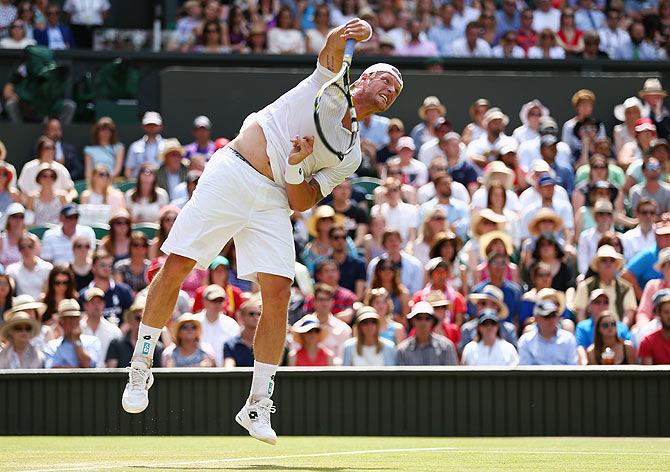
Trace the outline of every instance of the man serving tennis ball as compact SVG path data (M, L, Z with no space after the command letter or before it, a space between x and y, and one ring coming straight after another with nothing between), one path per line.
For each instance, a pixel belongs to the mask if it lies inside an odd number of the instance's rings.
M277 437L271 426L270 415L274 410L271 398L274 388L274 377L285 342L287 314L295 257L289 210L302 211L310 208L356 171L361 161L360 140L356 138L354 149L342 159L328 150L316 134L313 112L316 92L341 69L346 40L367 41L373 32L364 20L354 19L330 32L325 45L320 52L316 70L294 88L263 109L247 117L237 137L228 145L215 153L207 165L191 198L179 215L161 251L169 255L163 267L151 283L125 390L122 397L123 408L130 413L142 412L148 405L148 389L152 386L151 360L160 333L173 311L181 284L194 267L207 268L231 237L236 244L238 276L260 284L263 304L254 342L255 361L250 397L235 418L256 439L275 445ZM358 119L389 109L403 88L402 76L394 66L380 63L369 67L350 88ZM342 121L343 127L350 128L351 120L347 112Z

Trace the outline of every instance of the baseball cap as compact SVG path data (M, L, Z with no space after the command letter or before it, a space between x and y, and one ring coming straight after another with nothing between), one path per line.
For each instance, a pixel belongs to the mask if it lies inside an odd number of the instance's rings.
M555 135L551 134L546 134L541 137L540 142L541 146L551 146L557 143L558 139Z
M556 179L552 176L548 174L543 174L538 180L538 184L540 187L548 185L556 185L557 183Z
M8 206L5 212L5 216L8 217L17 214L25 214L25 208L22 204L17 202L14 202L9 205Z
M201 115L195 118L193 123L193 127L194 129L201 128L211 129L212 125L212 124L210 120L207 116Z
M207 300L212 301L221 298L225 298L225 293L224 289L220 286L216 284L212 284L205 289L203 293L203 298Z
M539 132L543 134L553 132L558 132L558 126L556 121L552 117L548 116L540 117L538 128Z
M656 127L650 118L639 118L635 123L634 131L639 132L647 130L651 131L656 132Z
M489 308L485 308L487 309L484 309L479 313L478 324L482 324L484 321L491 320L495 321L497 323L499 322L499 318L498 313L494 310Z
M414 305L411 311L407 317L410 319L419 314L429 314L434 316L434 309L432 305L426 301L420 301Z
M613 213L613 206L611 202L611 201L602 198L598 200L597 200L594 206L594 213Z
M429 274L436 270L437 268L441 266L445 268L448 268L448 263L441 257L436 257L431 259L430 259L428 263L426 264L425 269Z
M103 290L98 287L92 287L85 292L85 297L84 297L87 302L92 300L93 298L98 297L105 298L105 294Z
M609 301L609 295L602 289L594 289L591 293L589 299L589 303L593 302L595 300L599 297L604 295Z
M142 121L142 125L147 125L151 124L158 125L162 125L162 119L161 115L157 112L153 111L147 111L143 116Z
M440 117L434 122L433 127L434 130L438 130L441 126L446 125L450 128L451 128L451 121L444 117Z
M223 256L219 255L214 260L209 266L209 270L213 270L222 265L226 267L229 267L229 262L227 258Z
M546 317L554 313L558 314L558 307L553 301L547 300L536 305L533 311L533 315L536 316Z
M59 214L65 217L70 217L75 215L79 215L79 209L77 204L73 203L69 203L65 205L64 205Z
M399 138L396 146L398 150L405 148L408 148L414 151L416 149L414 141L411 137L407 136L402 136L404 137Z
M451 131L452 132L448 132L442 139L442 141L446 143L447 142L453 139L458 140L460 141L461 137L457 132Z
M661 289L654 294L652 301L653 301L654 311L655 311L657 307L661 304L666 302L670 302L670 289Z

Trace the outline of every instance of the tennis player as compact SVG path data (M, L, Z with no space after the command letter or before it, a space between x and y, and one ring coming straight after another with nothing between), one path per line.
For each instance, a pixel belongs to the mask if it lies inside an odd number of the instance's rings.
M368 40L372 33L371 25L360 19L354 19L330 32L325 45L320 52L316 70L294 88L260 111L246 118L238 136L228 145L215 153L207 165L191 198L180 213L161 249L169 255L163 267L151 283L129 373L129 379L122 397L123 408L130 413L142 412L148 405L148 389L152 386L151 360L160 333L173 311L181 284L194 267L206 268L232 237L236 246L238 276L259 283L263 303L254 343L255 361L250 396L235 418L254 438L275 445L277 437L271 426L270 415L275 410L271 398L275 385L274 376L284 347L290 289L294 274L295 257L290 212L308 210L358 169L361 161L360 141L342 161L327 149L316 135L313 113L315 98L320 87L340 71L346 39L352 38L360 42ZM388 64L379 63L369 67L350 88L359 121L389 108L403 88L402 76L396 68ZM347 112L342 126L350 127L351 121Z

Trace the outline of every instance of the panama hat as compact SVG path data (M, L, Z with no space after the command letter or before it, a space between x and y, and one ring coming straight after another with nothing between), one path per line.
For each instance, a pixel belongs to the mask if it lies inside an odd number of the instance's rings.
M202 333L201 324L200 320L191 313L187 312L184 313L175 320L171 326L173 339L175 343L178 338L178 334L183 324L187 323L191 323L195 324L198 337L200 337Z
M533 108L539 108L541 112L541 117L549 116L549 112L548 108L543 105L539 100L535 99L522 105L519 115L520 120L523 124L527 124L528 120L528 116L530 112Z
M32 296L25 294L19 295L13 298L12 303L12 308L4 312L3 319L6 322L12 317L14 313L31 309L35 309L39 318L43 316L47 309L47 305L40 302L36 302Z
M488 259L488 254L487 254L489 246L496 240L501 240L505 246L506 254L509 258L514 252L514 246L511 238L507 232L497 230L486 233L480 237L480 253L483 259Z
M590 101L595 103L595 94L591 90L585 89L581 89L574 94L571 99L572 106L576 107L579 102L584 100L586 101Z
M555 227L555 233L563 227L563 219L549 208L544 207L539 210L531 220L528 225L529 233L535 236L539 236L541 233L537 227L540 222L550 220L554 223Z
M60 301L58 305L58 318L76 317L80 317L82 315L80 306L76 299L65 299Z
M454 241L454 248L456 254L462 248L463 244L462 240L452 231L448 230L448 231L439 232L434 236L431 247L430 254L431 259L433 258L440 257L439 253L442 246L445 242L450 241Z
M655 263L653 267L657 272L661 272L661 267L666 263L670 262L670 247L666 247L666 248L661 249L658 254L658 258L656 263Z
M439 290L432 290L426 297L425 301L429 303L431 306L436 307L449 306L453 305L453 302L447 299L443 291Z
M642 90L638 91L638 95L642 98L646 95L658 95L667 96L667 92L664 90L660 81L658 78L650 78L645 81Z
M498 230L503 231L508 219L503 215L498 214L489 208L485 208L479 212L471 218L471 232L475 238L479 238L481 234L478 229L479 224L484 220L490 221L496 224Z
M503 126L507 126L509 122L509 117L502 112L500 108L495 107L487 110L483 122L483 126L487 126L491 121L499 119L503 121Z
M141 312L145 309L146 303L146 296L137 296L135 300L131 306L124 312L124 321L129 322L132 315L139 311Z
M591 269L596 272L598 271L598 263L601 259L610 258L615 260L617 265L617 271L621 269L623 265L624 260L622 255L617 252L612 246L608 245L602 245L598 250L590 265Z
M652 300L653 304L653 311L656 312L660 305L667 302L670 302L670 289L661 289L656 292L653 296Z
M176 151L180 153L182 157L185 156L186 152L180 142L177 138L169 138L164 141L163 150L159 153L158 158L161 162L165 162L165 156L171 152Z
M476 109L483 106L488 108L490 107L490 103L487 99L481 98L477 100L470 106L469 113L470 115L473 120L475 119L475 113Z
M441 103L439 99L435 96L429 96L424 99L421 107L419 108L418 113L422 120L425 120L426 116L426 111L431 108L438 109L441 116L446 113L446 108Z
M345 219L343 215L335 212L335 211L330 205L322 205L314 209L311 217L307 220L306 225L309 232L313 237L317 237L318 233L317 229L319 220L326 218L333 218L335 226L343 226Z
M20 311L13 314L0 329L0 339L5 339L9 341L12 329L17 325L28 324L31 328L31 339L37 336L40 332L40 324L25 312Z
M536 304L544 300L555 298L558 304L559 317L563 314L566 308L566 302L565 293L561 291L556 290L552 288L544 288L537 292L536 297Z
M505 177L504 185L507 190L513 187L515 175L514 172L510 169L501 161L494 161L485 166L484 181L484 187L489 188L492 181L493 174L503 174Z
M381 324L381 317L373 307L368 306L364 306L358 310L354 324L355 328L362 322L366 320L372 319L376 321L377 325L380 326Z
M328 332L321 324L316 316L312 314L304 316L299 320L292 326L292 330L294 334L294 339L298 344L303 344L303 340L302 335L314 329L320 329L319 342L321 342L328 336Z
M471 293L468 298L471 302L475 303L482 300L489 300L495 302L499 309L498 315L499 319L506 319L509 314L509 310L504 301L504 295L501 289L496 286L490 284L485 286L481 292L475 293Z
M649 107L645 104L637 97L629 97L621 104L615 105L613 113L615 118L619 121L624 122L625 120L625 112L627 109L636 107L639 109L641 117L647 117L649 114Z

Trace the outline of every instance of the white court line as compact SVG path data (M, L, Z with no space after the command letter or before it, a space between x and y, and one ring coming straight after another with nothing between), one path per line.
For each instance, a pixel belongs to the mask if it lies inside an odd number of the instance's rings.
M161 463L149 464L132 464L101 466L100 465L94 466L59 468L54 468L27 470L16 471L19 472L49 472L72 471L97 470L103 470L138 467L147 468L172 467L186 465L195 465L236 462L282 459L338 456L405 452L455 451L457 448L447 447L436 447L434 448L387 449L377 450L351 451L324 453L302 454L275 456L236 458L206 460L198 461Z
M97 470L105 470L136 467L147 468L172 467L180 466L238 462L283 459L356 455L407 452L420 452L443 451L458 453L483 454L519 454L530 455L543 454L572 455L599 455L670 456L670 452L656 452L634 451L623 452L619 451L606 452L602 451L581 451L549 450L521 451L512 449L500 450L492 450L462 449L451 447L437 447L433 448L393 449L336 452L326 453L302 454L275 456L218 459L197 461L144 464L126 464L122 465L94 466L24 470L16 472L51 472Z

